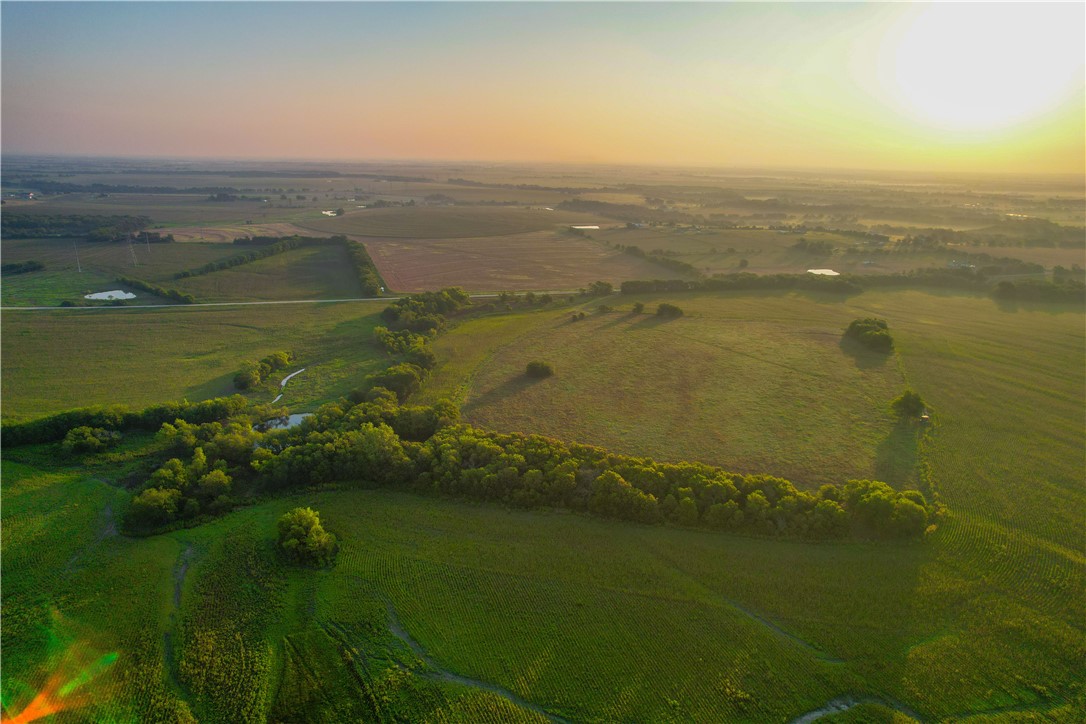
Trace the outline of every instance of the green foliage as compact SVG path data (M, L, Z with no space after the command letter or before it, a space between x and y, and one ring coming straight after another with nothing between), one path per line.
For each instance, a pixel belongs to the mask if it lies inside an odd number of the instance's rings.
M919 417L923 414L926 408L925 403L919 394L911 390L906 390L898 397L893 400L890 405L891 409L898 415L902 417L911 418Z
M668 303L662 303L658 305L656 313L657 316L672 318L677 318L683 316L683 310L678 306Z
M390 367L383 371L371 374L367 378L367 382L371 388L380 387L391 391L395 393L400 402L404 401L411 395L417 392L425 375L425 370L414 364L404 362Z
M14 275L27 273L44 270L45 266L42 262L34 260L29 260L22 262L13 262L0 265L0 273L4 276Z
M154 295L184 304L191 304L196 302L195 298L190 294L186 294L174 289L167 289L151 283L141 280L122 276L117 279L118 284L135 289L138 289Z
M298 563L321 566L331 563L338 548L335 536L325 531L320 522L319 514L310 508L298 507L281 516L277 522L279 550L290 560Z
M527 364L526 371L527 376L538 379L549 377L554 374L554 370L551 364L545 361L532 361Z
M234 387L243 390L250 389L259 385L273 372L286 368L294 359L293 353L284 351L277 351L256 362L251 361L245 363L243 369L234 376Z
M117 445L120 441L121 435L117 431L85 426L79 426L72 429L66 434L61 446L67 454L76 454L95 453Z
M85 236L91 241L115 241L127 238L130 233L144 229L151 224L151 219L144 216L49 215L5 212L0 218L0 233L5 238L39 238Z
M874 318L861 318L852 321L844 333L845 338L852 339L875 351L886 353L892 352L893 347L893 340L888 330L888 326L885 320Z
M632 308L633 314L639 314L643 313L644 309L644 302L635 302Z
M614 293L614 287L610 282L596 281L589 285L585 291L586 296L607 296Z

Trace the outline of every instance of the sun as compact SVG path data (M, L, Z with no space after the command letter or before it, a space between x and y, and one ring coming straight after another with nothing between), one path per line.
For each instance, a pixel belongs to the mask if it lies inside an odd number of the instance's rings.
M910 7L884 45L879 66L880 83L891 104L920 123L949 131L988 131L1022 123L1051 111L1083 88L1083 63L1085 51L1082 4L947 3Z

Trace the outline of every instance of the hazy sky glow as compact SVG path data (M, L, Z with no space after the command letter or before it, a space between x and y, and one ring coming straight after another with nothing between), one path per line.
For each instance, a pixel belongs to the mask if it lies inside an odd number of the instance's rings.
M451 159L993 171L1084 172L1086 167L1084 72L1086 4L1032 4L478 3L1 3L2 33L2 136L4 153L359 159Z

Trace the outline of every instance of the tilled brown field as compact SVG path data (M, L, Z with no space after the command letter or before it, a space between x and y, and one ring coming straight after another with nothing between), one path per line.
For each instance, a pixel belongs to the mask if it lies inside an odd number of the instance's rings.
M598 279L615 283L630 279L675 278L677 273L609 248L589 239L549 232L533 232L511 236L457 239L366 239L365 245L390 289L399 292L414 292L456 286L473 291L561 290L581 288Z

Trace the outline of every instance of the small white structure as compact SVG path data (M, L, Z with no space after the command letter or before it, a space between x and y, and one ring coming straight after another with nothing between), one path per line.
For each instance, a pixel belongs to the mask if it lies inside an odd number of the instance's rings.
M133 293L126 292L122 290L113 290L102 292L84 295L84 299L95 300L119 300L132 299L137 296Z
M838 276L840 272L837 272L831 269L808 269L807 273L818 275L833 276Z
M601 226L597 225L574 225L570 228L578 230L599 230Z

